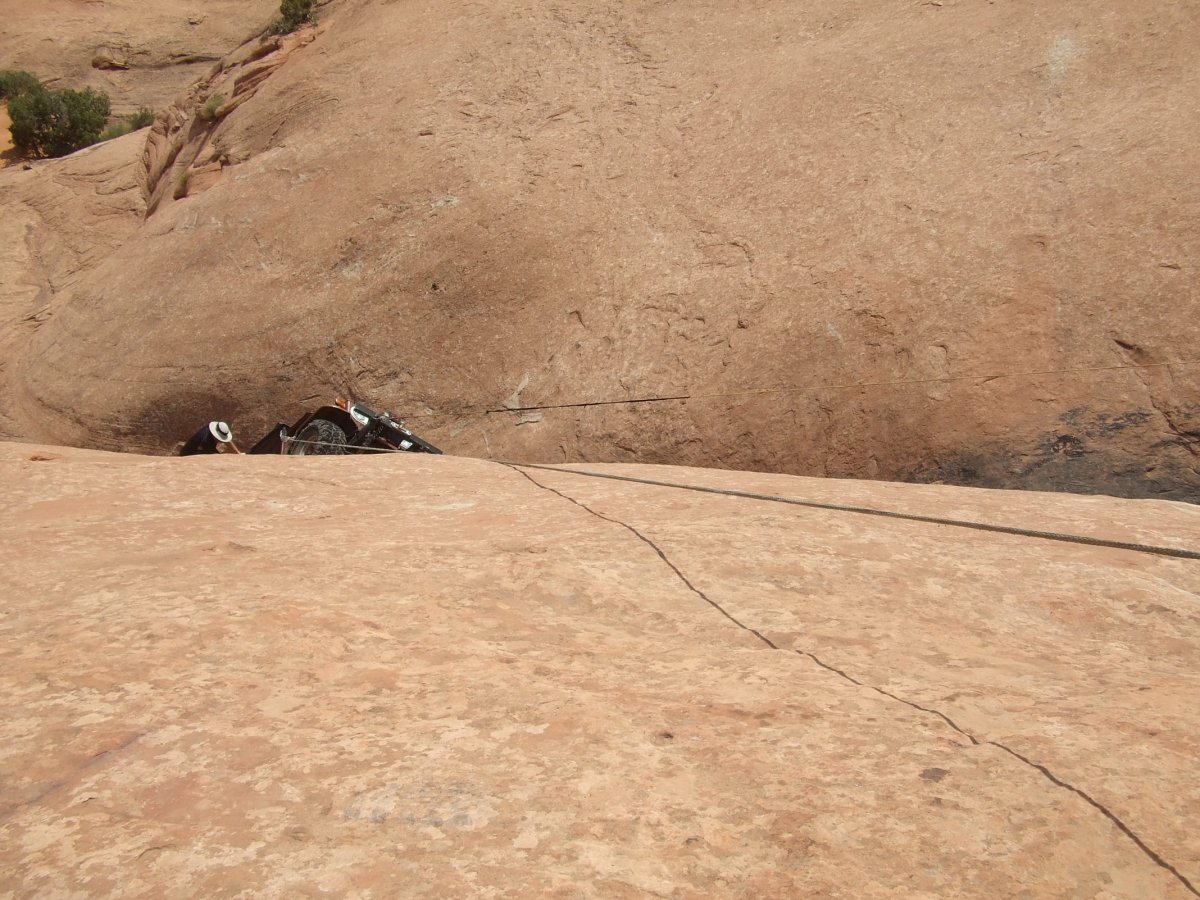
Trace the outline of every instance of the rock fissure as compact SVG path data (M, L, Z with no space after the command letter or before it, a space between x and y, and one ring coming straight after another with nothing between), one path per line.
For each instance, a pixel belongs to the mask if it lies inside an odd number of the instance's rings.
M585 504L554 488L540 482L518 467L505 463L500 463L519 473L536 486L559 496L598 518L624 528L652 549L659 557L691 591L702 599L735 625L751 634L772 650L782 649L758 631L742 622L696 587L654 542L635 528L620 520L603 515Z
M1037 772L1053 785L1074 794L1103 815L1151 861L1168 872L1193 895L1200 897L1200 893L1190 879L1153 849L1134 830L1109 808L1082 789L1058 776L1050 769L999 741L979 738L959 725L945 713L904 698L885 689L859 680L845 671L825 662L809 651L792 648L796 655L807 658L823 669L856 686L867 689L916 710L938 717L949 727L969 741L971 746L991 745ZM691 591L741 629L751 634L770 650L784 650L756 629L740 620L696 586L654 541L626 522L603 514L560 490L538 481L518 466L507 463L499 463L522 475L533 484L575 505L595 517L624 528L650 547L683 583Z
M869 689L883 696L922 712L936 716L951 728L967 739L971 745L976 746L986 742L982 742L972 734L964 729L948 716L940 711L903 698L884 689L861 681L843 670L825 662L809 651L803 650L794 650L796 654L810 659L817 665L855 685Z
M1200 897L1200 893L1191 880L1145 843L1143 839L1106 806L1078 787L1061 779L1045 766L1031 760L1022 754L999 742L991 740L984 742L1010 755L1026 765L1036 770L1045 778L1055 785L1076 795L1103 815L1157 865L1170 873L1193 895Z

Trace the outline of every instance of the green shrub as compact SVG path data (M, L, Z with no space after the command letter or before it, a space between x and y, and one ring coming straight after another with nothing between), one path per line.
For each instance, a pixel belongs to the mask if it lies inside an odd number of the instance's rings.
M7 70L0 70L0 100L13 98L21 94L43 89L41 84L37 77L27 71Z
M155 116L154 112L146 107L140 107L135 113L123 119L108 126L98 137L101 142L118 138L145 127L153 123Z
M268 28L268 34L286 34L294 31L303 24L313 21L315 0L281 0L280 7L280 18Z
M70 123L80 142L78 146L85 146L89 137L94 140L103 129L111 113L110 101L106 94L90 89L80 91L65 89L57 92L67 109Z
M280 11L283 20L298 27L301 24L311 20L316 0L281 0Z
M136 112L129 118L129 123L132 130L136 130L152 125L155 119L155 113L152 109L143 106L138 108Z
M57 135L66 129L66 110L53 94L44 90L37 90L18 95L9 100L8 110L11 121L10 129L14 146L21 152L28 155L47 155L48 149L44 144L51 139L50 135Z
M121 120L109 126L102 131L99 137L99 141L102 142L118 138L130 133L134 130L129 120Z
M220 94L213 94L207 101L201 109L199 113L200 118L206 121L212 121L216 119L218 112L224 101L224 95Z
M99 139L110 112L110 103L107 95L88 89L77 91L68 89L50 92L40 88L19 94L9 100L9 114L12 121L11 130L14 146L24 155L37 157L46 156L63 156L94 143Z

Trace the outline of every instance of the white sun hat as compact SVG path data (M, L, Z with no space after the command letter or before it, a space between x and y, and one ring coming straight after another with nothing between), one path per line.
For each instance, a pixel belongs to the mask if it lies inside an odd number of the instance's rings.
M221 443L231 443L233 439L232 432L228 424L222 421L214 421L209 423L209 431L216 440Z

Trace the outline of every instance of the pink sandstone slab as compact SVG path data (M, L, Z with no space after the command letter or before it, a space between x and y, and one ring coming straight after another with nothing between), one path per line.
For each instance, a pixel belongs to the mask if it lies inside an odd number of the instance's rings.
M1195 835L1200 564L1193 561L786 506L446 457L157 459L22 445L0 445L0 555L0 893L7 896L818 897L1189 897L1200 875L1200 846ZM1200 513L1185 504L837 481L636 466L596 470L1191 548L1200 547Z

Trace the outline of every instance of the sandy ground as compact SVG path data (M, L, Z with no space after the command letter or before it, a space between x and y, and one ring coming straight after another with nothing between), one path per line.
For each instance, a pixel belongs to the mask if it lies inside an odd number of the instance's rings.
M0 169L15 162L14 148L12 143L10 129L11 121L9 117L6 103L0 103Z

